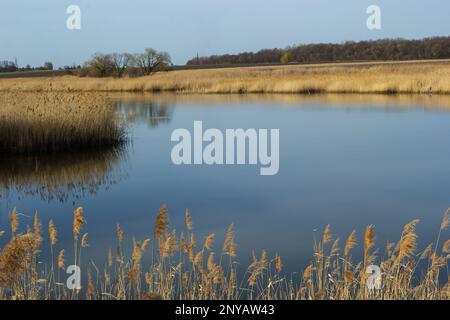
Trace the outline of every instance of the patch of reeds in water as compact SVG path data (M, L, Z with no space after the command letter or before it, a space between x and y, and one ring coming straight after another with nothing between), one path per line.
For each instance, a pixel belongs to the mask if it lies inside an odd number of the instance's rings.
M298 281L284 275L282 257L270 257L265 250L255 255L245 274L238 274L235 237L233 224L226 231L225 240L217 254L214 250L215 235L212 234L201 240L194 236L191 212L185 211L186 228L181 234L170 229L167 209L163 205L157 214L154 228L147 239L134 240L130 256L126 255L123 244L125 236L121 226L117 225L115 247L109 249L104 267L100 267L93 262L88 263L82 274L83 280L83 290L70 290L66 288L63 271L67 265L83 265L80 254L88 248L88 234L86 230L86 215L82 208L76 209L73 215L73 232L74 256L66 257L64 248L58 248L58 231L52 220L48 221L48 228L44 229L36 213L33 226L24 233L19 233L19 216L14 209L10 214L11 238L0 252L0 298L5 299L243 299L296 299L319 300L376 299L450 299L450 285L447 265L450 251L450 240L444 241L444 233L450 225L450 209L446 211L435 242L422 250L417 249L416 219L405 225L397 242L388 243L383 250L375 249L375 226L367 226L360 242L354 230L341 246L338 238L334 237L330 225L324 228L322 239L314 244L313 258ZM44 244L50 247L52 265L44 271L39 268L39 250ZM367 273L368 267L375 264L381 269L381 280L379 289L367 285L371 274ZM363 261L353 261L352 254L357 250L362 251ZM145 254L149 257L150 264L143 264ZM442 281L443 275L448 280Z
M124 126L114 111L110 102L104 97L98 94L74 93L54 93L50 92L30 93L10 93L2 92L0 96L0 153L41 153L66 150L76 151L81 149L119 145L126 139Z

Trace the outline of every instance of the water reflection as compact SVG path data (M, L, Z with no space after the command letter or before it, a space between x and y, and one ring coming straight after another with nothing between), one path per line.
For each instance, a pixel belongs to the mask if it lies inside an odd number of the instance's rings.
M69 199L76 201L88 195L96 194L100 189L107 190L111 186L126 177L125 163L129 152L129 145L122 145L118 147L84 151L29 155L3 155L0 159L0 197L6 199L14 197L19 201L26 196L33 196L49 202L55 200L65 203ZM169 102L133 99L129 101L125 100L114 101L114 109L123 119L128 126L133 126L139 124L145 124L152 129L161 124L171 122L174 106Z
M169 123L172 118L174 107L169 101L139 100L133 100L129 101L123 100L115 102L115 109L124 119L127 124L131 125L141 123L146 123L149 127L154 128L163 123Z
M112 99L119 101L117 104L123 108L129 105L132 109L146 108L152 110L161 110L163 117L165 112L171 117L174 106L189 104L208 107L214 105L243 104L281 104L299 107L310 108L310 107L319 108L362 109L366 110L375 109L383 109L383 111L395 111L413 109L447 110L450 111L450 96L446 95L404 95L400 94L396 95L374 94L328 94L306 95L284 94L216 94L200 95L196 94L184 95L178 95L167 93L159 93L155 94L147 93L142 94L130 93L121 93L120 95L116 94L111 95ZM141 114L143 120L151 114L142 110L136 110L136 114ZM163 110L165 106L168 110ZM157 116L157 112L152 115Z
M125 176L125 170L121 164L126 157L126 147L125 147L69 153L40 154L29 156L20 155L2 156L0 160L0 196L7 199L13 194L20 200L22 196L36 196L45 201L57 200L64 203L71 197L75 200L90 194L95 194L102 188L108 189L110 185L115 184Z

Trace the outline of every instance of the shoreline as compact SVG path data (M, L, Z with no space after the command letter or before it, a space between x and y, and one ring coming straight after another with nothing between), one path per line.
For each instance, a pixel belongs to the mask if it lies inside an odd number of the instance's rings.
M402 61L385 63L330 64L322 65L288 65L186 70L161 72L148 76L132 78L92 78L69 75L50 77L22 78L0 78L0 91L15 92L105 92L118 93L122 92L139 93L209 94L295 94L302 95L325 94L381 94L385 95L406 94L435 95L450 95L450 61L439 61L409 62Z

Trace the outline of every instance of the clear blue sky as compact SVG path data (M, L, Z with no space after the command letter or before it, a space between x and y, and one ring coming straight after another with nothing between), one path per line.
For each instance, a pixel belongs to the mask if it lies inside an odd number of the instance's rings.
M78 64L88 59L94 52L137 52L149 47L169 51L175 64L183 64L196 54L205 55L254 51L264 48L283 47L295 44L385 38L389 37L416 38L450 34L450 1L445 0L255 0L61 0L0 0L0 60L17 58L20 65L40 65L46 61L53 61L56 66ZM382 8L382 30L372 32L366 28L366 8L373 3ZM72 4L80 5L82 12L82 30L70 31L66 28L66 8Z

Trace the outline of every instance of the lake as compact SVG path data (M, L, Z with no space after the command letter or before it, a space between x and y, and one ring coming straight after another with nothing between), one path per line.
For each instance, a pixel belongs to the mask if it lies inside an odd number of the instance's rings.
M162 204L167 204L171 226L178 231L185 230L184 219L185 209L189 208L193 217L194 229L200 241L210 233L216 233L215 249L220 252L227 226L235 224L238 260L244 268L250 262L252 253L267 249L270 257L279 254L283 260L285 273L299 272L311 261L315 238L319 240L325 226L330 223L334 235L344 240L354 228L359 242L354 255L361 255L364 227L372 223L376 229L376 243L382 255L385 242L398 240L403 225L416 218L421 220L417 230L421 249L436 239L443 213L450 203L450 98L422 96L274 96L270 95L236 96L193 96L113 94L114 107L126 121L131 141L124 150L101 150L43 157L2 157L0 167L0 229L8 229L8 212L17 206L22 226L32 225L34 210L38 211L45 226L52 218L58 230L58 249L66 249L66 256L71 257L72 211L79 206L84 206L90 245L82 255L100 262L106 259L108 248L117 246L115 232L117 222L124 228L127 247L131 248L132 239L142 240L151 237L156 213ZM280 167L277 175L261 176L256 165L176 166L171 162L171 151L175 143L170 141L171 133L178 128L192 129L195 120L201 120L205 128L231 129L240 128L277 128L280 133ZM49 255L44 249L40 257L45 261Z

